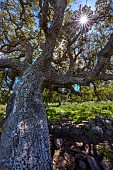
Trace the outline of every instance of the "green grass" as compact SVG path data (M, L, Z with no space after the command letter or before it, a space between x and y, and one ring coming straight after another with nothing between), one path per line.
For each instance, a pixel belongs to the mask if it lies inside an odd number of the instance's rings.
M48 119L55 120L60 120L61 114L62 113L64 113L71 121L75 122L79 122L88 120L92 118L95 118L96 115L100 116L109 117L113 117L113 103L111 102L102 102L98 103L92 102L85 102L81 103L67 103L63 104L60 106L59 107L55 104L56 105L52 104L53 105L49 104L48 110L47 108L47 113Z
M67 116L71 121L75 122L79 122L86 121L92 118L94 118L98 115L106 117L113 117L113 103L111 102L99 102L101 103L91 102L76 103L72 103L66 102L68 103L65 103L60 106L58 106L58 103L50 103L48 108L46 109L47 113L48 119L57 121L61 119L61 116L62 114ZM1 130L1 125L3 121L5 114L6 105L0 105L0 128Z

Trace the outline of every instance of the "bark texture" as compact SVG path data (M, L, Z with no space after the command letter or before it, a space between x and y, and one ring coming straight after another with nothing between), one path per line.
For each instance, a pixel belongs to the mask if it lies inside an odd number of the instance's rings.
M1 146L2 150L1 167L5 170L28 170L26 169L33 170L51 170L52 168L50 152L50 148L49 137L47 122L46 114L44 106L42 99L43 81L41 77L41 73L37 73L38 79L34 76L30 74L29 75L29 70L28 73L24 75L19 83L15 89L13 95L11 99L13 104L13 106L7 108L7 112L11 112L4 124L1 138L2 144Z
M17 31L16 34L18 40L11 41L7 44L3 43L1 50L2 53L6 54L10 53L14 51L20 51L20 56L19 54L18 59L24 56L25 58L23 62L14 60L9 58L5 60L4 58L0 60L0 68L11 68L16 71L18 76L22 77L19 83L15 88L12 96L11 97L7 107L7 118L3 126L1 138L1 151L2 149L1 168L4 170L52 170L52 163L50 153L49 133L48 130L46 114L44 106L42 99L42 91L44 86L51 75L51 69L49 69L51 66L51 61L56 42L57 37L63 22L64 12L67 4L67 0L61 1L63 0L53 0L49 2L52 4L54 13L53 18L51 22L51 26L46 33L43 29L46 35L44 36L46 37L44 46L43 51L40 56L40 59L36 61L32 65L33 59L32 61L33 53L33 46L29 40L20 36L18 38ZM23 13L20 13L20 21L24 11L25 13L23 1L20 1L20 6L22 6ZM41 0L42 5L40 7L44 17L45 8ZM23 24L20 28L14 21L13 23L17 26L17 30L22 28ZM12 23L11 14L10 15L8 11L8 14ZM45 5L49 3L48 1L44 1ZM6 5L6 10L9 8Z

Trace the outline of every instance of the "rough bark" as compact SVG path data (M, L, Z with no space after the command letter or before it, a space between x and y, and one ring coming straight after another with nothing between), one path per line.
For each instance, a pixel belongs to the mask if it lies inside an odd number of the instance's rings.
M25 56L25 60L23 64L17 62L10 59L6 60L5 62L3 58L0 62L0 67L4 68L5 67L16 69L21 78L20 82L14 90L13 95L10 100L7 107L7 115L8 117L5 122L2 129L1 142L1 149L2 153L1 162L1 166L3 170L28 170L26 169L33 170L52 170L52 163L50 153L50 149L49 136L47 122L46 114L44 106L42 99L42 94L43 86L48 82L45 82L45 77L49 79L51 68L49 72L50 63L51 65L51 60L55 46L56 40L57 37L63 22L64 13L67 3L67 1L58 0L54 0L52 6L53 4L54 12L53 21L51 22L51 26L46 37L44 48L39 60L32 65L30 65L32 61L31 59L32 55L32 46L30 50L28 43L27 48L22 44L26 50ZM3 43L1 52L5 53L14 52L15 45L10 47L11 51L8 51L6 47L4 52L3 48L8 46Z
M16 59L10 58L4 58L6 59L2 58L0 60L0 68L11 68L16 71L19 76L21 76L23 72L26 68L25 64L20 61Z
M41 73L38 73L37 76L31 75L32 71L28 70L26 74L24 75L19 83L15 89L11 100L13 100L12 102L12 106L8 108L7 107L7 112L10 112L10 114L5 122L3 126L3 129L1 137L1 144L2 142L1 149L2 150L1 167L5 170L13 170L11 169L17 170L21 169L22 170L28 170L26 169L33 170L51 170L52 168L51 158L50 153L50 149L49 136L47 122L46 114L44 106L42 99L43 81L43 79Z

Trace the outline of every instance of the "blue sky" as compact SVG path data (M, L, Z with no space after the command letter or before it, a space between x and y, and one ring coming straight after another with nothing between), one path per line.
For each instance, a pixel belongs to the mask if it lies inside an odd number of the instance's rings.
M75 10L79 5L78 4L82 4L84 6L86 4L86 0L79 0L78 2L80 3L76 4L73 3L72 5L72 9ZM96 0L87 0L87 5L90 6L91 6L92 10L95 10L95 6Z

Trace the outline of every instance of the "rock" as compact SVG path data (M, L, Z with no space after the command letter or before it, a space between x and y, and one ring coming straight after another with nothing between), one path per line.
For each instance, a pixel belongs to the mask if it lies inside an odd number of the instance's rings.
M69 162L70 160L71 162L71 155L70 157L69 153L65 152L64 155L64 159Z
M67 134L69 133L70 129L70 127L68 126L62 126L62 133Z
M79 167L79 170L86 170L86 166L84 162L80 160L79 162L79 166L78 164Z
M52 120L48 120L48 126L50 126L54 124L55 122Z
M61 151L59 150L55 150L55 152L53 158L53 170L59 169L62 168L62 163L64 158L63 157L61 154Z
M103 131L101 127L97 126L93 126L91 129L91 132L94 134L102 137L103 135Z
M112 170L112 166L110 162L106 160L101 160L103 161L99 164L105 169L103 170Z
M104 118L103 116L96 116L95 119L95 125L98 126L103 126Z
M82 147L83 146L83 142L75 142L75 146L78 147Z
M86 158L85 152L84 154L82 151L79 152L74 155L76 155L76 159L83 160L87 159Z
M93 148L96 146L106 141L110 144L110 152L108 147L108 150L112 156L113 148L113 137L112 139L113 133L113 119L111 118L105 118L97 115L96 120L92 119L87 122L83 122L78 124L76 122L75 124L70 122L71 121L62 122L61 124L58 122L50 122L51 127L53 127L53 131L51 135L54 137L52 139L54 150L53 158L55 158L55 160L53 160L53 164L54 170L61 169L65 169L74 170L75 168L78 170L89 170L87 169L94 170L113 170L112 167L112 163L111 163L103 158L103 149L100 148L98 151L97 148ZM54 133L55 127L57 132L61 130L60 134L58 133ZM86 156L88 155L94 155L92 156ZM58 151L60 152L55 152Z
M81 132L81 128L77 128L75 127L71 129L71 134L74 135L80 135L82 131Z
M63 143L63 139L61 138L57 139L54 139L54 143L57 149L60 149L62 147Z
M103 126L103 123L99 121L96 121L95 125L101 127Z
M82 150L73 148L70 148L68 149L76 154L81 154L85 155L84 151L83 153Z
M91 125L89 124L88 124L84 126L83 129L84 130L85 129L86 130L90 130L91 129Z
M95 121L100 121L100 122L104 121L105 118L102 116L96 116L95 119Z
M63 123L63 125L68 126L68 127L73 125L72 121L67 121Z
M106 120L104 121L104 125L107 129L111 129L112 127L112 121L110 120Z
M85 146L85 150L84 152L87 156L89 152L89 144L87 144Z
M49 125L49 133L53 133L54 125Z
M53 132L56 133L61 133L61 126L59 125L55 125L53 128Z
M95 124L95 120L94 119L90 119L89 121L88 119L88 124L93 125Z
M87 156L87 160L90 166L91 170L100 170L99 165L98 167L97 163L93 157L89 156Z
M112 121L107 119L107 120L104 121L104 124L110 126L112 125Z
M111 130L106 130L105 133L105 135L111 137L109 136L113 136L113 131Z

